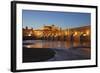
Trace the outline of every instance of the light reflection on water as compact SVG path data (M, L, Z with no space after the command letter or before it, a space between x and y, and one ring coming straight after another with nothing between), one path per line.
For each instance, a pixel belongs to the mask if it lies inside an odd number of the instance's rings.
M32 48L59 48L57 49L63 48L67 48L67 49L71 47L76 47L81 45L84 46L90 46L90 43L88 42L84 42L80 44L80 42L76 42L64 41L55 41L41 40L26 40L24 41L23 42L23 47Z

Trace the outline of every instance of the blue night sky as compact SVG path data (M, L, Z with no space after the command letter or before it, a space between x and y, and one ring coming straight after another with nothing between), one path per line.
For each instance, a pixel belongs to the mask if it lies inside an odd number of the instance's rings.
M77 27L86 26L91 24L91 14L89 13L83 13L69 12L57 12L51 11L53 12L49 11L43 11L29 10L23 10L22 16L23 28L27 27L26 26L30 27L34 29L38 29L43 27L45 25L50 25L54 24L54 25L62 28L63 29Z

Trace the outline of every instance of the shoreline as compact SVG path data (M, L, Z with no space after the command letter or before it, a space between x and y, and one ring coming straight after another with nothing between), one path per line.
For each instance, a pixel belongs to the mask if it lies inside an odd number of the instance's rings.
M46 48L25 48L24 46L23 50L24 48L23 53L23 61L24 63L29 62L44 62L48 61L46 62L51 61L66 61L64 60L68 61L71 60L69 61L76 60L86 60L91 58L91 55L90 48L86 47L81 48L79 47L75 48L63 49L58 49L52 48L54 49Z

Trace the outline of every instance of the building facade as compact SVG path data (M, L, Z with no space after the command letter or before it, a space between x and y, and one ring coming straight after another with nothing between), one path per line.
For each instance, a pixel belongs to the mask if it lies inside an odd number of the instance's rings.
M90 41L91 37L91 26L90 25L88 26L78 27L74 28L64 29L58 27L54 25L50 25L52 26L44 26L42 27L44 28L35 30L32 28L29 29L28 27L24 28L23 29L23 38L26 37L32 37L32 39L36 39L47 40L64 40L62 41L69 40L80 41L81 38L81 40Z

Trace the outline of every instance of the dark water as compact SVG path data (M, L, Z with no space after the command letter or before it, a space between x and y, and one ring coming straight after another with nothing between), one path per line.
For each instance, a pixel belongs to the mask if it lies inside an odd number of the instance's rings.
M89 42L85 42L81 43L83 42L78 42L64 41L55 41L41 40L27 40L23 41L23 47L29 48L27 50L31 51L30 50L38 49L40 50L38 51L37 51L35 55L36 55L37 58L37 55L41 55L40 56L42 55L39 53L37 53L43 51L41 50L40 49L43 48L41 49L45 48L49 48L55 52L55 55L49 59L43 61L57 61L72 60L79 60L90 59L91 58L91 54L90 43ZM26 53L22 56L25 58L22 59L26 59L25 62L32 62L34 60L37 62L36 58L33 57L32 59L32 56L34 56L34 50L32 53L29 58L25 57L27 54L27 51L23 53ZM40 61L42 61L40 60L46 58L43 56L44 57L39 57ZM27 61L30 57L32 60ZM29 52L28 52L29 55L31 53ZM51 53L50 57L52 55ZM87 46L85 47L82 46ZM46 52L45 54L47 55ZM80 46L82 47L79 47ZM29 49L30 48L32 49Z
M41 40L26 40L24 41L23 42L23 46L29 48L58 48L56 49L66 48L67 49L71 47L84 46L88 46L89 48L90 44L89 42L84 42L82 43L78 42L64 41L55 41Z

